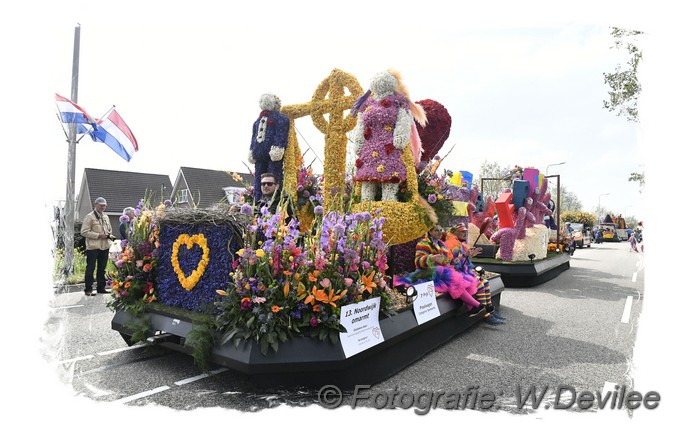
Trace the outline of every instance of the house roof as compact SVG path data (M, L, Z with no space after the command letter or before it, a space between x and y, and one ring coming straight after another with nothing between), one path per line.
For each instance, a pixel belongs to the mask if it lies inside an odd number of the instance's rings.
M231 173L224 170L213 170L188 167L180 167L180 171L176 183L176 187L179 180L179 175L183 175L185 181L193 199L194 203L200 207L207 207L224 200L225 194L223 188L228 187L244 188L244 184L233 179ZM250 173L238 173L247 185L252 185L254 179Z
M98 197L104 197L107 202L106 212L122 212L125 207L136 207L139 201L145 197L150 197L152 205L156 205L170 196L172 185L168 175L153 174L121 171L85 168L82 182L87 183L89 194L89 199L90 210L94 205L94 200Z

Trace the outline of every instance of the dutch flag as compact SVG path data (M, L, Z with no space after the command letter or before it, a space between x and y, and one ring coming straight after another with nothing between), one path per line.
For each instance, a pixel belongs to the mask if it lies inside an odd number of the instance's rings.
M77 124L77 134L89 133L94 128L96 128L95 120L81 107L64 97L55 93L55 98L60 120L63 123L69 124L73 123Z
M136 139L130 129L115 109L112 109L110 113L103 119L98 120L96 124L96 129L90 133L91 137L96 141L102 142L110 147L110 148L124 159L129 162L134 152L138 151L138 144Z

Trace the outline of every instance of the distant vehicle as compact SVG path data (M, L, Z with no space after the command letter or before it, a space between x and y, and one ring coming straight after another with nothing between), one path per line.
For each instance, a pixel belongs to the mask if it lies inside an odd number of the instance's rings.
M571 223L572 232L572 236L576 246L579 248L587 247L591 247L591 237L589 232L585 229L584 224L580 223Z
M604 241L619 242L623 240L627 240L627 234L625 230L626 229L620 230L623 235L619 234L619 231L614 223L601 222L600 227L602 230L602 236Z

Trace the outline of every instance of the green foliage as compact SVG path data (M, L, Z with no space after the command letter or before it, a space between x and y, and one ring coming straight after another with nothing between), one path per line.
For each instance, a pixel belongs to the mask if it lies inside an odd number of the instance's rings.
M613 48L619 49L623 47L628 51L630 58L626 64L627 68L623 69L620 63L617 65L614 72L610 73L603 73L605 82L610 87L609 96L609 100L604 100L604 107L609 111L618 111L617 115L625 117L628 121L639 122L637 105L638 97L641 91L641 86L637 78L637 68L642 58L642 54L635 44L627 40L643 33L641 31L621 29L613 26L611 34L615 39Z
M640 173L636 172L632 172L629 177L628 180L630 182L638 182L640 191L641 191L645 184L645 174L644 172Z
M186 341L186 345L192 348L192 355L197 366L204 372L209 372L209 366L208 362L214 346L216 330L215 325L211 322L200 322L202 323L193 324L192 330L187 334Z
M573 223L582 223L586 227L594 227L596 216L587 212L579 211L566 211L561 213L561 222L564 223L568 222Z
M504 189L511 186L511 179L510 172L511 168L509 166L503 167L496 162L489 162L485 160L480 167L479 173L473 178L473 186L477 185L483 193L484 197L490 196L495 200ZM493 178L493 180L485 180L482 189L481 178Z
M52 272L53 281L57 282L62 279L64 280L63 285L69 285L83 283L85 274L86 264L86 255L82 249L74 249L73 272L72 274L65 278L62 276L64 261L64 249L60 248L55 251L54 257L53 274ZM115 269L115 265L109 260L107 264L106 271L112 271Z
M147 317L142 317L139 321L128 324L125 326L132 331L131 340L134 343L144 341L153 334L150 321Z
M583 207L581 203L576 194L570 191L564 186L562 184L560 191L560 215L563 216L565 212L572 211L581 211ZM556 194L553 194L552 197L556 202Z

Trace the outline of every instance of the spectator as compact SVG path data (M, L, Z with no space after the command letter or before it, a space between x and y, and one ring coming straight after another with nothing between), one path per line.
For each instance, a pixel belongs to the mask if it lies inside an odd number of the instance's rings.
M127 207L123 210L123 214L120 218L120 223L119 230L122 240L129 240L132 233L133 227L133 221L135 217L135 209L131 207Z
M86 215L83 221L81 229L81 235L85 238L86 248L85 296L93 296L94 273L96 268L96 294L108 294L109 292L105 290L106 283L105 270L108 260L109 250L111 243L115 238L112 234L112 227L108 217L104 212L107 205L106 200L102 197L98 197L95 201L95 206L94 210Z

